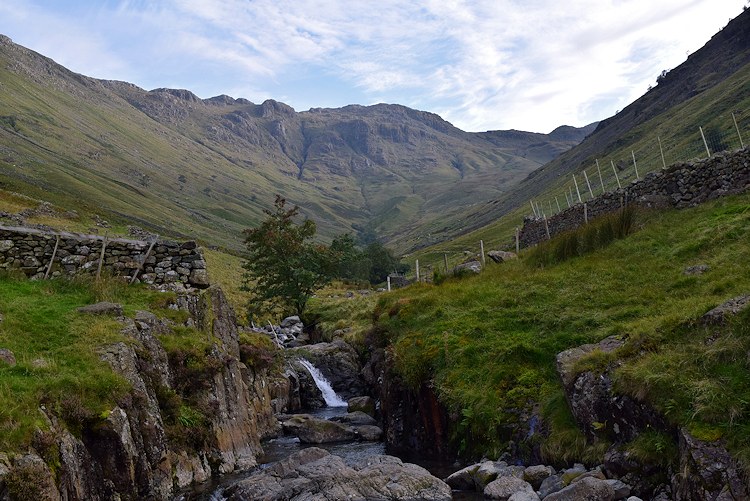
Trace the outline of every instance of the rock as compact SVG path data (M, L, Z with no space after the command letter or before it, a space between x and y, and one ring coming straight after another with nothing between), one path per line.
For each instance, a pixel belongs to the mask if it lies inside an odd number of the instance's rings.
M608 479L604 480L611 485L614 491L615 495L614 500L621 500L629 497L632 490L631 486L617 479Z
M349 413L360 411L365 413L375 418L376 407L374 399L368 396L361 396L349 399L347 403Z
M642 499L636 496L629 496L626 501L643 501Z
M487 252L487 256L491 258L495 263L500 263L517 258L516 254L512 252L503 251L495 250Z
M731 299L714 308L706 313L701 318L701 322L706 325L718 325L726 323L728 318L737 314L750 305L750 295L743 295Z
M475 274L479 274L482 269L481 262L476 260L471 260L473 261L466 262L458 265L453 268L453 274L459 274L463 272L470 272Z
M527 482L515 477L509 476L501 476L487 485L484 489L484 497L490 499L506 501L516 493L523 492L536 495L531 485Z
M576 476L577 477L571 481L576 482L581 480L585 478L594 478L602 480L605 480L606 478L600 467L594 469L589 471L586 471Z
M357 436L360 440L369 441L378 441L382 439L383 431L380 427L372 425L355 425L353 427L355 432Z
M285 432L297 436L302 443L308 443L317 444L350 441L357 439L356 431L351 427L336 422L314 418L308 415L302 414L296 415L281 424Z
M4 479L5 491L13 499L56 501L60 500L60 494L55 484L53 473L41 457L35 454L25 454L14 459L12 466Z
M480 465L478 464L473 464L453 473L443 480L452 488L458 490L475 490L475 485L474 476Z
M538 490L544 480L555 473L553 467L542 465L537 465L533 466L530 466L525 469L523 473L523 480L531 484L534 489Z
M724 495L721 499L750 499L750 490L743 480L738 466L721 442L708 442L699 440L694 437L684 428L679 431L679 448L680 452L679 473L672 476L672 489L674 501L686 501L694 499L720 499L720 495Z
M360 411L356 411L354 412L350 412L344 415L340 416L335 416L329 420L354 425L374 425L378 422L371 416Z
M291 316L283 319L280 325L281 328L288 328L302 323L299 316Z
M93 304L77 308L78 312L86 314L101 315L106 315L123 316L123 306L117 303L105 302L100 302Z
M525 491L520 491L513 494L507 501L540 501L538 494L532 491L527 491L523 490Z
M16 359L13 352L11 350L4 348L0 348L0 362L4 363L12 367L16 365Z
M571 484L559 491L548 495L543 499L546 501L613 501L615 498L615 493L613 487L606 481L590 477L588 477Z
M567 401L576 422L590 440L602 435L614 442L626 442L632 440L643 430L649 428L667 431L669 427L663 417L647 404L636 400L630 396L617 394L613 389L611 370L618 366L614 362L601 374L590 371L576 373L575 368L576 362L588 354L598 350L606 354L622 346L623 342L614 337L609 337L598 343L585 345L558 353L556 361L558 373L562 380Z
M321 391L318 387L309 371L297 360L292 360L288 362L288 371L294 373L297 383L300 409L318 409L325 408L327 405Z
M697 265L688 267L683 270L683 275L691 276L692 275L701 275L709 270L711 268L705 264L701 264Z
M4 253L14 247L14 243L13 240L0 240L0 252Z
M539 495L543 500L549 495L555 492L562 490L565 486L561 475L551 475L543 480L540 486L539 491Z
M290 499L341 501L353 499L418 501L447 501L452 499L450 487L419 466L403 462L392 456L378 455L348 462L321 449L312 447L298 452L274 465L228 487L224 492L224 497L230 501Z

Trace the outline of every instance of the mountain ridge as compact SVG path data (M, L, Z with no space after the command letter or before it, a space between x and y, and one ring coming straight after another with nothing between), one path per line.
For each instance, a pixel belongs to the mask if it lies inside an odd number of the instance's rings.
M148 91L128 82L96 79L80 75L4 37L0 41L0 101L6 110L0 137L2 174L0 181L19 192L52 192L54 201L86 205L114 216L127 214L157 233L195 234L200 239L239 250L241 231L258 220L277 192L301 207L304 215L317 221L324 240L346 231L388 239L410 232L423 221L450 217L459 210L508 190L527 174L585 137L594 127L562 129L568 133L550 135L512 131L513 140L504 140L502 132L473 133L462 131L435 114L393 104L351 105L340 108L314 108L301 112L273 99L256 104L246 99L222 95L201 99L189 90L160 88Z

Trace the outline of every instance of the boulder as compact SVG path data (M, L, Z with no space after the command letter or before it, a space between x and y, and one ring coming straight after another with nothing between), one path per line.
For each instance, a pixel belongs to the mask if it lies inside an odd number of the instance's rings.
M283 432L297 436L302 443L308 443L315 444L341 442L355 440L357 437L356 431L351 427L337 422L314 418L312 416L304 414L298 414L281 423L284 431Z
M371 416L360 411L356 411L354 412L350 412L341 416L336 416L331 418L330 420L353 425L376 425L377 421Z
M16 365L16 359L13 352L10 349L0 348L0 362L4 363L12 367Z
M360 440L369 441L380 441L383 435L383 431L380 427L372 425L355 425L353 427L355 432L357 436Z
M579 481L571 484L561 490L554 493L550 494L543 499L546 501L614 501L615 497L615 493L613 487L605 481L591 477L586 477Z
M366 396L360 396L349 399L347 403L348 407L348 412L353 412L360 411L365 413L375 418L376 406L375 401L372 397Z
M552 467L543 465L534 465L526 468L523 473L523 480L531 484L534 489L538 490L544 480L555 473L554 469Z
M538 490L540 498L545 499L549 495L555 492L562 490L565 486L561 475L551 475L543 480Z
M224 498L230 501L243 501L249 499L301 499L334 501L355 499L384 500L396 499L406 501L448 501L452 499L450 487L419 466L403 462L395 457L383 455L370 456L364 459L347 461L324 450L312 447L293 454L289 457L230 486L223 491Z
M632 490L631 486L617 479L608 479L604 480L611 485L614 491L615 495L615 501L616 501L628 498L630 495Z
M106 315L123 316L123 306L117 303L104 302L97 303L77 308L78 312L86 314L101 315Z
M516 477L510 476L502 476L491 482L485 487L483 492L485 498L503 501L508 500L517 493L523 493L536 495L532 486L528 483Z
M516 254L512 252L502 251L496 250L492 250L487 253L487 256L491 259L496 263L500 263L517 258Z
M472 260L458 265L453 268L453 274L459 274L463 272L470 272L475 274L479 274L481 272L482 268L481 262L476 260Z

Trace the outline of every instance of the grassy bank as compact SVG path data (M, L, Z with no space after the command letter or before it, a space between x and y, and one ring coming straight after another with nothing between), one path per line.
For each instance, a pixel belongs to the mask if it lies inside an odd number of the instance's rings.
M124 305L125 315L133 315L136 310L153 308L163 302L163 294L136 287L127 287L114 280L106 280L97 284L87 281L55 280L35 282L2 274L0 278L0 348L12 350L17 362L14 367L0 361L0 451L13 451L30 444L37 428L44 430L48 427L39 406L61 417L75 431L86 421L93 419L112 408L117 400L129 391L128 383L116 374L99 358L98 349L104 345L125 340L120 334L121 325L112 318L87 315L76 312L78 307L101 300L117 301Z
M686 359L699 359L717 346L703 344L700 330L690 326L705 312L731 297L750 292L750 278L746 264L750 258L750 194L722 199L690 210L639 214L632 236L615 241L605 248L542 267L526 259L489 267L479 276L447 281L440 286L420 285L386 295L377 303L375 316L389 338L398 369L408 383L415 385L431 379L441 399L460 417L459 436L465 451L497 455L519 422L538 407L553 427L552 439L543 448L552 459L591 454L566 411L554 366L555 355L564 349L616 335L631 341L644 355L627 363L620 376L621 389L652 401L660 409L675 406L667 415L676 424L714 430L716 435L728 437L737 454L745 449L738 437L750 421L745 396L750 384L744 376L733 377L731 386L721 384L730 374L747 369L745 355L727 363L719 356L715 365L705 364L697 371L679 371ZM735 412L695 412L709 396L695 391L695 386L725 391L721 398L735 401ZM706 263L710 268L704 275L688 276L682 273L686 267ZM664 393L670 391L670 385L686 388L668 404L663 402ZM738 326L730 337L740 347L743 332ZM684 338L697 340L687 348L678 341ZM671 371L661 371L659 364L671 364ZM677 384L679 377L696 379Z

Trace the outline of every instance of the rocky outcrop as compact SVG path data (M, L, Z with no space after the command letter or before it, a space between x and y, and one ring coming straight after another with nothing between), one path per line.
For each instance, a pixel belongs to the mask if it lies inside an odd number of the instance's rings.
M708 501L721 500L739 500L750 499L750 490L742 477L742 473L737 464L720 441L708 442L696 439L687 430L681 429L679 435L680 465L679 471L672 478L672 489L674 501L681 501L704 500Z
M43 432L35 456L16 458L7 465L8 472L0 481L0 491L11 492L15 489L44 489L44 496L16 497L22 499L106 500L113 499L169 499L177 489L208 480L211 476L249 469L257 464L256 457L262 452L260 438L276 431L277 422L273 414L266 373L253 371L241 362L235 316L220 289L211 288L197 296L179 299L176 304L191 311L191 324L205 327L200 335L209 338L202 367L189 366L185 353L173 348L166 350L160 341L160 337L173 335L170 323L148 312L138 312L133 319L121 317L125 341L105 346L100 357L131 385L130 393L105 414L82 420L80 433L73 434L52 412L47 411L49 431ZM53 476L46 463L56 464Z
M492 250L487 252L487 256L491 259L496 263L502 263L506 261L512 260L517 258L516 254L512 252L496 250Z
M611 374L618 364L613 362L602 374L590 371L576 372L576 363L584 357L596 351L603 353L610 353L622 346L623 342L615 337L609 337L596 344L589 344L566 350L558 354L556 360L558 373L562 381L569 407L577 423L587 436L592 439L601 434L616 442L624 442L632 440L644 429L668 430L669 427L663 417L648 405L625 395L617 394L613 389Z
M381 455L371 456L361 460L345 460L322 449L308 448L298 452L286 459L231 486L224 491L223 496L230 501L293 499L317 499L331 501L343 501L352 499L418 501L448 501L452 499L450 487L419 466L403 462L396 457Z

